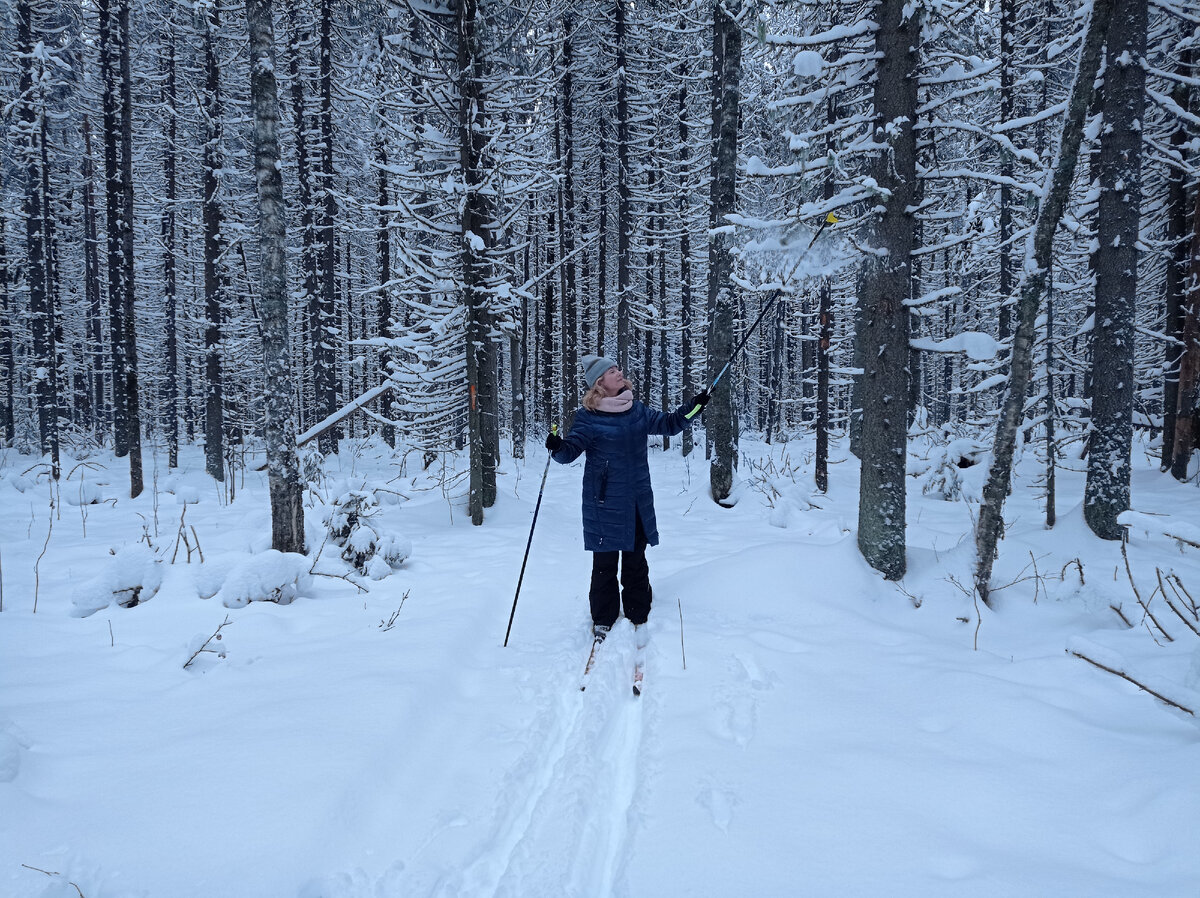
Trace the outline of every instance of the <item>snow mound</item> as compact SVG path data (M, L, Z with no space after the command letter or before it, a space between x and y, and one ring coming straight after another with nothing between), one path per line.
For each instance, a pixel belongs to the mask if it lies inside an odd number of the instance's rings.
M100 485L93 481L81 481L77 486L65 485L62 491L63 501L70 506L98 505L104 498Z
M310 587L309 561L305 556L295 553L282 553L272 548L260 554L254 555L237 565L230 571L217 595L225 607L231 608L242 607L254 601L268 601L286 606Z
M162 584L163 576L162 562L149 547L139 543L113 551L109 561L99 575L81 585L72 597L72 617L86 617L115 603L120 607L130 608L149 600L157 593Z
M198 595L204 599L210 599L219 592L232 571L251 557L251 553L235 552L209 558L202 564L195 567L193 575Z

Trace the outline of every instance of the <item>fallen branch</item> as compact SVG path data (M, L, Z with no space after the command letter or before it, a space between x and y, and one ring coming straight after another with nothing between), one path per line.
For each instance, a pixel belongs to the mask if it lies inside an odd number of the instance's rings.
M39 872L52 877L62 876L59 872L48 871L22 863L21 866L35 872ZM67 881L70 886L74 887L80 898L86 898L78 885L72 881Z
M183 666L186 670L201 653L208 652L216 654L222 654L216 650L207 648L214 639L218 641L222 640L221 630L232 621L227 614L225 619L208 639L196 650Z
M1167 578L1169 582L1178 595L1182 593L1181 600L1185 596L1193 616L1200 622L1200 611L1197 607L1196 601L1187 590L1178 574L1173 573Z
M1156 574L1158 578L1159 586L1159 590L1162 594L1165 603L1194 634L1200 637L1200 631L1195 624L1188 620L1180 610L1175 605L1167 594L1161 569L1156 567Z
M1134 625L1132 624L1124 614L1120 606L1114 604L1110 604L1110 608L1117 614L1126 626L1128 628L1132 629Z
M1190 709L1171 700L1141 683L1123 671L1112 668L1098 662L1075 650L1068 650L1070 654L1102 670L1124 679L1166 704L1184 712L1194 717L1195 713Z
M1133 592L1138 603L1143 609L1146 615L1169 642L1173 642L1174 638L1165 630L1149 609L1148 602L1143 601L1135 582L1132 573L1127 551L1127 532L1121 543L1121 549L1127 573Z

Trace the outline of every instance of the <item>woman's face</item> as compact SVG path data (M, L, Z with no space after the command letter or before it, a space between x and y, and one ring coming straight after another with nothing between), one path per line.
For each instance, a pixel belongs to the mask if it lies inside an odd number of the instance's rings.
M612 366L599 379L597 382L602 388L607 396L615 396L620 392L624 385L625 379L622 370L616 366Z

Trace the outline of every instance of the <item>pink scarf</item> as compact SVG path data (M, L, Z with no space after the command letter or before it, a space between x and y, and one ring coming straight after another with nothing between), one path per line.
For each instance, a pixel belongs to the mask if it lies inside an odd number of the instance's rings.
M617 395L612 397L604 397L599 400L598 407L600 411L615 413L625 412L631 409L633 401L633 394L628 388Z

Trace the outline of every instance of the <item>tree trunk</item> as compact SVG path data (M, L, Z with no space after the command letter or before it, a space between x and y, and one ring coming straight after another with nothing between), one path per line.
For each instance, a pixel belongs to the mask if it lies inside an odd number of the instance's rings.
M95 202L94 176L89 117L84 114L82 122L84 151L80 166L84 241L84 295L87 307L87 331L89 346L90 415L89 424L97 435L103 431L107 420L105 381L107 369L102 328L102 291L100 267L97 213Z
M136 498L143 491L143 477L141 444L139 380L135 311L134 203L132 149L132 80L130 54L130 0L118 0L120 78L119 89L121 158L120 165L120 275L122 318L124 407L126 419L126 436L130 465L130 498ZM110 258L110 265L117 261Z
M975 587L981 598L988 604L991 572L1003 523L1003 504L1009 488L1015 444L1031 377L1037 316L1050 269L1053 237L1065 208L1078 157L1084 126L1112 10L1111 0L1095 0L1087 33L1084 41L1053 168L1047 175L1046 185L1026 248L1026 261L1019 290L1018 321L1014 336L1010 371L992 450L992 460L975 530L976 554Z
M1196 447L1196 419L1200 411L1200 187L1196 187L1193 220L1193 235L1191 243L1189 269L1183 292L1183 324L1182 333L1183 349L1180 361L1175 437L1171 467L1172 476L1181 481L1186 480L1189 465Z
M121 0L98 0L103 117L103 130L107 275L111 361L110 369L112 390L114 453L119 459L129 453L126 399L124 348L124 318L122 301L121 188L119 149L119 94L118 90L119 52L118 24L114 20L113 3Z
M0 439L5 447L12 447L15 441L15 384L16 372L12 323L14 319L13 301L10 289L10 267L4 221L0 221L0 375L3 379L3 385L0 389ZM0 174L0 189L2 189L2 174Z
M563 150L563 174L561 194L562 201L560 222L562 267L561 291L563 304L564 352L564 392L567 399L563 410L574 408L580 397L579 307L576 280L575 238L577 225L575 211L575 157L573 51L574 18L566 14L562 21L563 34L562 53L563 75L561 82L561 122ZM571 421L564 421L568 429Z
M281 552L304 552L303 491L296 454L296 439L288 329L288 307L286 261L286 225L278 135L279 114L276 78L272 0L246 0L246 13L250 39L250 90L254 121L255 166L260 212L260 249L261 281L260 306L265 374L265 438L272 519L272 547Z
M1178 406L1178 381L1181 352L1178 341L1182 341L1183 323L1183 290L1187 274L1190 237L1188 230L1188 193L1185 179L1176 173L1167 180L1167 244L1168 260L1164 277L1165 317L1165 335L1169 341L1164 348L1163 385L1163 437L1161 455L1161 469L1166 471L1172 466ZM1180 118L1170 140L1173 151L1184 157L1184 146L1190 138L1188 122ZM1172 98L1181 109L1189 110L1192 92L1188 84L1180 83L1173 88ZM1183 54L1180 63L1180 75L1186 76L1191 69L1194 54L1189 51Z
M617 257L616 362L623 371L628 372L630 364L630 313L629 304L632 282L630 240L633 227L631 195L630 146L630 114L628 98L627 65L627 26L626 19L627 3L623 0L616 0L615 7L616 92L617 158Z
M40 452L49 453L57 440L57 402L54 394L55 378L54 324L51 306L46 206L49 202L43 183L45 98L41 84L41 73L35 71L34 44L33 11L31 4L23 0L15 7L18 28L17 43L20 62L19 93L19 120L25 176L23 207L26 250L25 254L33 372Z
M857 338L863 349L861 466L858 545L867 562L891 581L905 576L906 458L908 405L909 309L903 301L911 295L911 266L915 224L916 160L917 54L914 47L919 43L919 22L906 14L904 0L882 0L877 7L876 51L880 57L874 100L875 139L890 148L879 154L873 174L877 183L886 189L883 213L874 226L872 245L879 255L869 254L864 265L859 295L860 325Z
M1142 123L1145 104L1145 61L1148 0L1115 0L1107 51L1101 131L1097 247L1093 257L1096 274L1093 338L1093 378L1092 431L1084 499L1084 517L1092 531L1103 539L1120 539L1124 532L1116 520L1130 505L1134 362L1141 193Z
M692 338L693 308L689 200L689 190L682 185L677 196L677 217L679 224L680 287L682 395L685 402L697 393L695 375L696 361ZM689 68L686 58L680 62L677 110L679 145L678 156L680 176L685 186L688 182L691 161L687 112L687 83ZM685 428L682 437L682 456L687 457L693 449L694 441L692 428Z
M222 160L222 108L217 57L214 42L219 26L218 12L215 6L206 11L202 25L205 63L204 117L205 137L202 168L205 322L205 424L204 431L206 472L219 482L224 482L224 401L221 327L225 300L224 280L220 271L224 242L222 235L223 218L219 195Z
M338 410L338 390L335 349L338 339L337 290L337 249L335 228L338 208L334 187L334 139L332 121L332 0L320 0L320 45L319 49L320 89L320 108L318 117L320 136L320 201L317 207L316 231L318 240L320 279L316 319L312 324L314 384L317 419L323 419ZM323 433L318 442L319 451L324 454L337 453L340 428L334 428Z
M713 4L713 134L708 293L709 320L708 339L708 382L712 382L731 356L735 340L734 327L737 299L732 278L732 237L728 232L727 216L736 209L736 172L740 92L741 38L740 23L734 18L742 8L739 2ZM733 388L736 377L732 368L718 385L705 412L708 443L712 458L710 465L710 488L713 500L721 504L731 493L737 461L737 412Z
M298 3L287 3L289 52L288 57L297 175L301 237L300 267L302 272L298 305L303 311L305 341L300 355L308 364L302 364L301 393L305 398L310 395L304 388L304 382L312 383L315 379L314 354L317 350L320 313L314 198L309 143L309 125L305 107L304 88L305 80L301 73L300 60L310 34L301 28L298 17ZM299 404L301 422L307 422L308 404L302 400Z
M482 51L478 42L478 0L461 0L456 10L459 92L458 125L459 162L466 194L462 207L460 252L464 303L467 309L466 351L469 398L468 437L470 452L469 510L473 524L482 525L484 509L494 503L496 492L495 430L497 422L496 360L492 334L493 324L486 288L490 267L488 252L493 242L491 205L485 193L482 172L487 139Z
M383 339L392 337L393 314L392 255L389 221L390 194L388 180L388 160L386 139L380 127L375 136L375 154L377 167L377 257L379 282L378 303L378 332ZM393 357L390 348L385 347L380 350L379 363L381 380L389 378L392 370ZM386 423L382 430L383 439L389 447L395 448L396 442L395 426ZM382 409L385 418L395 419L391 392L383 398ZM382 56L385 52L383 34L379 34L378 51Z
M166 303L166 374L163 397L166 417L166 433L168 448L168 469L178 468L179 430L178 401L178 368L177 283L176 260L178 251L176 241L176 213L177 191L176 156L177 122L176 110L177 100L176 59L172 9L172 20L167 38L168 42L164 64L165 70L164 102L168 119L163 161L166 198L162 215L162 236L164 251L164 291Z

